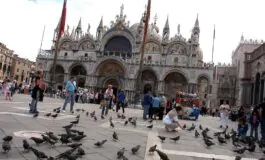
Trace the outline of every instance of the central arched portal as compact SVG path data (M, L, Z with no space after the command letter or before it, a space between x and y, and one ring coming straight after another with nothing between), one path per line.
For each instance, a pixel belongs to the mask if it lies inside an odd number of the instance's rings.
M151 92L155 93L157 90L157 79L158 79L155 73L152 69L146 69L142 71L141 76L141 80L142 84L141 85L142 91L144 94L150 92ZM138 76L140 76L139 74Z
M113 59L109 59L102 62L101 62L97 68L96 73L98 77L98 85L97 83L98 89L102 89L105 90L110 83L113 87L114 93L116 95L118 90L124 89L123 88L123 83L124 77L126 72L124 67L121 62L118 61Z
M81 65L75 65L71 70L70 75L75 78L77 86L78 87L84 88L85 86L87 72L85 68Z
M188 82L185 76L182 74L178 72L172 72L170 73L166 76L164 80L165 82L165 95L166 95L171 98L175 98L176 97L176 93L179 91L185 92L186 90L186 89Z

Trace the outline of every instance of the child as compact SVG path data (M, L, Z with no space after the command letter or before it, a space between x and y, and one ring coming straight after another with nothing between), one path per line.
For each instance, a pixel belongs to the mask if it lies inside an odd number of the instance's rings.
M40 90L40 86L39 88L40 82L40 78L38 75L35 79L35 84L32 90L32 95L31 93L32 100L30 105L30 109L29 113L38 113L37 108L37 101L38 103L40 92L39 94Z
M248 129L248 124L246 122L246 118L245 117L241 117L238 122L238 135L240 138L244 138L246 136Z
M250 125L251 127L250 136L253 137L253 131L255 136L255 138L254 136L255 140L258 140L258 129L260 121L260 118L259 113L257 108L254 108L250 117Z

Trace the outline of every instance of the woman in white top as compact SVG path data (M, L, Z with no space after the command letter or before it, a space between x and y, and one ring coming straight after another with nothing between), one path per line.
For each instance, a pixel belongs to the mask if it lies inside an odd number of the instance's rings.
M113 92L112 85L108 85L108 87L105 92L104 94L105 104L102 108L101 116L104 116L104 111L105 113L105 117L108 113L108 111L109 105L110 105L113 98Z
M221 105L219 109L220 115L220 119L221 123L220 128L224 127L228 127L229 113L230 108L228 104L227 105L225 100L222 105Z
M182 128L182 127L178 121L178 116L182 109L180 106L176 106L178 107L175 107L170 111L168 113L163 119L163 123L164 121L166 131L176 131L174 130L178 127Z

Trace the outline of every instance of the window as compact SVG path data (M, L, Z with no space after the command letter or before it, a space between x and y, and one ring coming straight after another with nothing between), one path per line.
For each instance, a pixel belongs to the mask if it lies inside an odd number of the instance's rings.
M18 67L17 72L19 72L19 68Z
M65 58L68 54L66 51L64 54Z
M85 53L85 57L88 57L88 53Z

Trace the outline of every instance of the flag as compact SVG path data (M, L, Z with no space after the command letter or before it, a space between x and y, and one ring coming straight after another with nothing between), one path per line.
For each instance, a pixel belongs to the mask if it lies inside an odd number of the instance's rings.
M58 39L63 35L65 27L66 15L66 8L67 0L64 0L64 3L61 16L59 23L60 22L58 34Z

